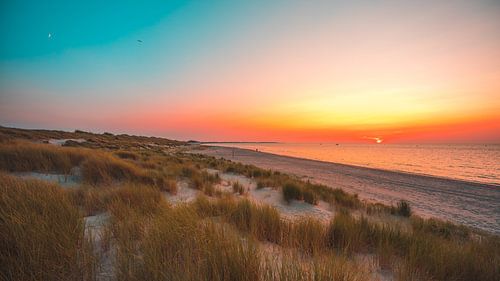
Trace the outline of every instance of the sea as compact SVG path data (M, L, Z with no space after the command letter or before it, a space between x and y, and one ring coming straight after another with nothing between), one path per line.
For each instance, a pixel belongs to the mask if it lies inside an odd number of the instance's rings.
M220 143L215 145L243 148L287 156L366 167L447 178L500 186L500 144L375 144L309 143Z

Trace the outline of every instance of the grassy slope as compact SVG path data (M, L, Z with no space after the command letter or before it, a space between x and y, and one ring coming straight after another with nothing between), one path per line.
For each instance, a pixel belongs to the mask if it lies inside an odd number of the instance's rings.
M477 232L468 228L436 220L425 220L415 216L399 218L407 227L389 220L381 224L368 219L372 215L390 217L406 214L406 205L397 209L378 204L368 204L341 190L302 181L293 176L211 157L178 153L170 148L178 143L166 140L157 142L163 146L146 146L152 139L126 136L113 143L114 136L47 131L32 131L0 128L0 169L6 172L27 171L70 173L79 166L85 183L82 187L68 190L44 182L20 180L4 173L0 175L1 264L0 278L26 280L46 279L53 280L93 279L95 275L95 261L100 258L83 236L83 216L107 211L111 217L100 247L105 250L116 249L114 266L118 280L332 280L368 280L366 269L352 258L356 254L374 253L380 266L394 271L398 280L500 280L500 242L499 237ZM319 199L329 202L337 209L337 214L327 226L314 218L304 218L297 221L284 220L276 209L213 191L213 186L220 179L205 172L204 167L245 175L258 183L258 187L269 186L282 190L289 199L302 199L314 205ZM160 191L176 192L175 182L182 179L211 197L200 197L189 205L168 206ZM33 143L51 138L83 138L93 141L63 147ZM276 256L262 250L261 243L270 243L281 249ZM233 192L238 193L242 190L236 185Z

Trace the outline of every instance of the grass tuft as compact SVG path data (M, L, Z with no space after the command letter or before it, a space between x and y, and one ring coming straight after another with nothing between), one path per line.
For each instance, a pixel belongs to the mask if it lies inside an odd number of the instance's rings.
M233 192L236 193L240 194L241 195L245 194L245 188L238 182L234 182L232 186Z
M5 280L82 280L82 276L91 277L92 273L84 270L89 267L93 256L92 251L88 249L84 235L84 224L77 207L73 205L68 195L60 187L39 181L26 181L2 174L0 174L0 265L0 279Z
M287 203L289 203L293 200L302 200L303 198L302 191L299 185L292 183L287 183L283 186L282 191L284 199Z
M310 190L304 190L302 193L303 197L305 202L310 204L313 205L317 205L318 203L318 198L316 194Z
M391 213L397 215L405 217L410 217L412 212L411 209L410 205L407 201L403 200L400 200L395 208L393 205L391 208Z

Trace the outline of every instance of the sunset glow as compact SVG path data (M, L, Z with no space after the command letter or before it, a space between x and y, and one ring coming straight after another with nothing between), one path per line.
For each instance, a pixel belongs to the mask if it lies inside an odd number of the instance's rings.
M50 128L139 133L182 139L222 141L353 142L378 143L421 142L500 142L500 5L493 1L407 1L347 2L343 4L329 1L252 1L236 3L232 1L177 1L140 6L121 5L117 11L115 5L97 2L75 5L62 2L51 5L34 1L29 10L16 3L3 3L1 11L3 36L0 54L0 125L33 128Z

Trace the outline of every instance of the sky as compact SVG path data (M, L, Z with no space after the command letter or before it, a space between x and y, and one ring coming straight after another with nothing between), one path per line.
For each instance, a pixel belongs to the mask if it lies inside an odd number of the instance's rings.
M39 128L153 135L183 140L232 141L438 143L500 143L500 2L495 0L457 1L195 1L0 1L0 126Z

